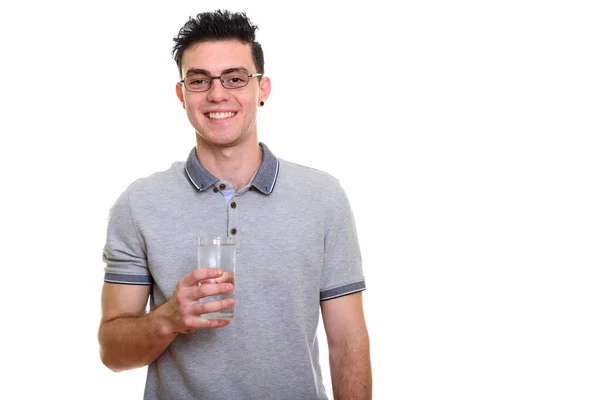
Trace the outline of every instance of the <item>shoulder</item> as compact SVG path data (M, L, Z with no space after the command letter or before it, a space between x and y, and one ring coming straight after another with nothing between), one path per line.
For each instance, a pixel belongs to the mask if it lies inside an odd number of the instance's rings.
M279 159L279 172L275 187L275 191L294 202L296 207L303 205L312 209L322 209L325 214L331 214L336 208L341 207L348 203L347 196L338 178L325 171Z
M285 160L279 159L279 174L282 180L294 184L302 186L306 189L308 188L315 187L322 189L329 187L339 187L340 183L338 179L325 171L303 165L290 162Z
M166 170L156 172L148 176L140 178L132 182L126 189L130 196L138 197L141 196L159 196L164 193L171 192L183 183L186 183L184 163L182 162L175 162Z

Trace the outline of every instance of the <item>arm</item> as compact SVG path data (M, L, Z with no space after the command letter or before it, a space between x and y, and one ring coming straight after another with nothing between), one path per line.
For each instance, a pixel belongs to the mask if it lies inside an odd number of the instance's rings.
M185 334L201 328L216 328L226 326L229 320L208 320L201 318L201 314L225 309L234 306L234 299L198 303L199 298L233 291L233 285L225 283L198 285L201 280L221 277L222 271L212 268L195 270L178 281L176 289L170 299L162 305L146 313L145 309L150 291L150 286L104 283L102 294L102 316L98 334L101 360L107 367L116 372L148 365L158 358L178 334Z
M362 306L362 294L359 292L321 302L322 315L329 348L329 357L334 399L339 400L363 400L372 398L372 383L369 339Z
M145 286L104 283L102 294L102 318L98 334L101 360L107 367L116 372L147 365L156 359L166 348L176 336L165 329L167 325L158 308L146 314L145 309L151 286Z

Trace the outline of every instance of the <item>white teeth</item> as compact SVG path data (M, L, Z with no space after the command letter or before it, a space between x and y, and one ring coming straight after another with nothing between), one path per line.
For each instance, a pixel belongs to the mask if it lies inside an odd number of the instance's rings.
M232 117L237 113L231 112L222 112L218 113L208 113L208 117L211 119L223 119Z

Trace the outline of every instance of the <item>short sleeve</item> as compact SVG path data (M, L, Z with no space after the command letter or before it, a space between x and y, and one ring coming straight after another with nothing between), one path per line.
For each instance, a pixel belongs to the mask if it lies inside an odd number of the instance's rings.
M104 281L112 283L143 285L150 285L154 282L148 269L145 247L136 227L131 208L128 189L120 195L120 196L110 210L107 231L107 237L103 252L103 260L106 265Z
M354 218L347 195L337 180L332 186L333 190L328 201L329 207L326 223L324 243L324 261L321 280L320 301L328 300L356 292L362 291L366 289L362 266L361 256Z

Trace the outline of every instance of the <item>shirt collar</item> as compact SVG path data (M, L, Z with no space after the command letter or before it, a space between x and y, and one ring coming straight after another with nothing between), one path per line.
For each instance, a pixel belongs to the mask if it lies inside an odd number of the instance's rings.
M265 194L272 194L277 178L279 170L279 160L275 157L264 143L259 143L263 153L262 162L251 183L253 187ZM197 157L195 146L190 152L185 165L185 170L191 184L199 191L203 191L215 184L219 179L210 174L201 164Z

